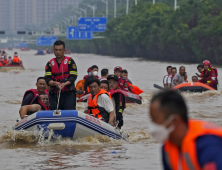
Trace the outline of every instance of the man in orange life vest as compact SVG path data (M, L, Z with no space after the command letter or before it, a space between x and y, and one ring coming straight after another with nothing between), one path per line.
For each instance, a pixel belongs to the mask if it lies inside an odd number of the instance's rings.
M45 70L45 78L47 83L50 87L49 97L50 105L50 110L54 110L57 109L58 95L59 91L61 90L60 98L59 107L58 109L63 110L75 110L76 108L76 98L75 81L78 76L76 63L74 61L71 57L64 56L66 50L65 48L65 44L63 41L59 40L54 43L54 55L57 57L52 59L47 63Z
M98 79L93 78L88 81L89 90L91 94L89 96L87 101L87 105L85 109L84 113L87 113L103 121L112 125L113 126L115 126L114 119L115 119L114 110L113 104L112 101L110 94L106 91L100 88L100 80Z
M21 106L28 105L30 105L36 96L40 94L40 93L44 93L48 94L47 89L46 91L47 85L44 77L39 77L37 80L36 85L37 89L32 89L28 90L25 92Z
M17 52L15 52L13 57L12 64L13 65L19 65L20 63L19 57Z
M116 120L118 124L118 128L121 128L123 125L123 112L126 107L126 101L125 96L122 92L122 91L118 89L118 77L115 75L109 75L107 78L109 85L109 90L110 88L109 92L115 103L115 106Z
M36 112L43 110L49 110L49 98L47 94L45 93L40 93L39 96L37 96L35 100L37 101L32 101L34 102L30 105L28 105L22 106L19 112L20 113L20 117L23 118L27 115L30 115Z
M184 100L182 96L178 92L174 91L163 91L153 96L149 109L152 122L149 125L151 126L149 128L150 132L156 140L163 143L162 154L162 158L163 162L164 170L207 170L217 170L222 169L222 163L221 159L222 155L222 127L211 123L198 120L194 120L188 119L188 110Z
M6 54L4 57L3 63L4 61L4 65L7 65L9 61L7 58Z
M209 61L207 60L206 59L203 63L204 69L203 69L199 79L199 82L203 83L207 85L208 85L216 90L217 90L218 78L217 80L218 74L217 69L211 66Z

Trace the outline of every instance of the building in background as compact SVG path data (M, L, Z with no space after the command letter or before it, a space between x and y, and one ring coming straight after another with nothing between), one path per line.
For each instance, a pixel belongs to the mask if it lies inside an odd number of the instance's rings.
M77 7L79 3L79 0L0 0L0 30L11 31L16 31L25 30L29 28L39 27L42 24L52 19L53 15L58 12L70 5Z

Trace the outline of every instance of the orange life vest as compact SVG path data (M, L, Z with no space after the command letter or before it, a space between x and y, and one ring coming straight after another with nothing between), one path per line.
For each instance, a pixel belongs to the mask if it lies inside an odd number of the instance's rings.
M14 55L13 58L12 62L17 63L19 63L19 56L15 57Z
M7 60L9 59L4 59L3 61L5 65L7 65L9 61Z
M144 92L139 88L140 87L135 86L128 82L127 81L128 87L131 91L133 93L138 95Z
M98 96L102 94L107 94L110 98L111 100L111 98L110 94L106 91L102 89L101 89L99 93L93 97L91 94L89 95L88 99L87 103L88 101L88 114L90 114L95 117L106 122L110 121L109 120L109 113L107 112L106 111L104 108L98 106L97 103Z
M178 147L177 147L169 141L166 141L164 145L165 156L166 160L169 160L168 164L171 169L172 170L176 170L180 169L187 170L195 169L196 170L200 170L202 169L199 164L198 162L196 150L196 140L199 136L208 135L213 135L217 136L222 137L222 127L219 126L212 123L202 121L194 120L190 120L188 126L188 131L182 142L181 151L179 151Z
M76 85L76 92L77 90L76 97L79 98L80 98L85 95L84 90L85 79L81 79L83 80L79 80ZM82 94L78 94L78 91L82 91L83 93Z

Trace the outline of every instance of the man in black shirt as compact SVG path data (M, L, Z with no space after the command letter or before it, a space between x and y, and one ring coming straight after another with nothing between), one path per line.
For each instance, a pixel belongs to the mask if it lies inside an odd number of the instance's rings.
M124 94L120 91L122 90L117 90L118 88L118 77L115 75L109 75L107 78L107 80L109 84L109 90L110 88L109 92L111 96L115 103L115 107L116 119L117 123L118 121L118 125L117 127L121 129L121 128L123 125L123 112L126 107L126 100Z
M46 93L47 95L46 87L47 89L47 85L44 77L39 77L37 80L37 81L36 85L37 89L31 89L25 92L21 106L28 105L30 105L33 100L36 96L37 95L39 95L39 93Z
M47 83L50 87L49 97L50 105L50 110L54 110L57 109L58 97L60 90L61 90L59 105L58 109L63 110L75 110L76 108L76 102L75 85L75 81L77 78L78 73L77 72L77 68L76 64L72 58L64 56L66 50L65 49L65 43L59 40L54 43L54 55L57 57L52 59L47 63L45 70L45 78Z

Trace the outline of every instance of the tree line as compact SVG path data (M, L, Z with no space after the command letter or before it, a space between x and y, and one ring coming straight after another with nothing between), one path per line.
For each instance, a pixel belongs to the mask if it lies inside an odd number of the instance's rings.
M159 3L153 4L144 0L140 0L137 5L132 4L129 15L124 14L115 18L109 19L106 32L99 34L106 38L81 41L69 41L64 39L71 50L78 53L94 53L104 55L109 55L123 57L137 57L154 60L178 61L183 62L201 62L206 59L210 60L213 63L222 64L222 2L221 0L181 0L176 11L174 9L172 5L165 3Z

